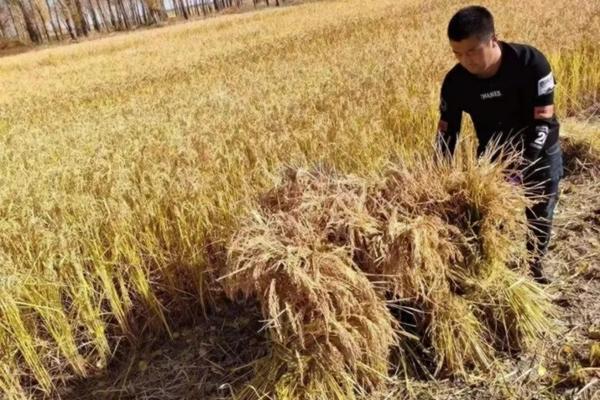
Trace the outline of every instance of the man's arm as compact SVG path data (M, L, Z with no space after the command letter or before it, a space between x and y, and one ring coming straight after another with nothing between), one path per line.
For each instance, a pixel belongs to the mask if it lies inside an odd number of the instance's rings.
M557 125L554 114L554 93L555 81L549 64L546 58L540 53L536 51L536 55L532 60L530 67L531 68L533 101L533 125L525 132L524 143L524 156L527 161L532 162L536 160L547 143L554 143L558 138L558 132Z
M448 76L447 75L442 84L439 109L441 117L438 124L437 137L437 147L444 156L450 159L453 155L461 128L462 110L457 100Z

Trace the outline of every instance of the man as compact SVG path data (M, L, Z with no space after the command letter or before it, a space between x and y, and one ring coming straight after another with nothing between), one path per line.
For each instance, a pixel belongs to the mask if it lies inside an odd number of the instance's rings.
M493 16L486 8L478 6L471 6L459 10L449 22L448 35L451 47L458 61L457 65L449 71L444 80L441 90L440 108L441 116L438 127L438 145L444 154L451 157L455 148L461 125L462 111L468 113L473 121L479 142L478 155L482 154L490 142L508 143L523 151L523 156L527 165L523 170L522 179L528 184L537 184L537 195L543 195L543 199L527 210L527 217L537 239L529 241L527 245L534 258L530 268L533 276L539 283L549 283L543 271L542 260L549 244L553 214L558 197L558 185L562 175L562 157L558 140L559 124L554 112L553 98L555 83L548 61L540 51L530 46L499 41L495 34Z

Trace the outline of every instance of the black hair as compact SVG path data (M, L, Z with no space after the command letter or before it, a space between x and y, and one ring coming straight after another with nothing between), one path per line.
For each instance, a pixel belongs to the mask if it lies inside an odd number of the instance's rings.
M480 39L487 39L495 34L494 21L491 12L482 6L468 6L457 11L451 19L448 26L448 36L451 41L461 41L470 37L474 36Z

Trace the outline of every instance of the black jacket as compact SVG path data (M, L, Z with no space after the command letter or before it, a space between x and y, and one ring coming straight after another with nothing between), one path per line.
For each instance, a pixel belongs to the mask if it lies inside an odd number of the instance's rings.
M442 86L440 106L441 118L438 134L438 145L449 155L453 154L461 126L462 111L471 115L479 141L478 154L482 153L492 138L497 138L499 142L512 141L523 148L525 158L532 162L542 154L542 150L552 147L558 140L559 124L554 114L549 115L546 106L553 105L555 81L548 61L540 51L531 46L513 43L499 42L502 50L501 64L497 73L492 78L478 78L458 64L447 73Z

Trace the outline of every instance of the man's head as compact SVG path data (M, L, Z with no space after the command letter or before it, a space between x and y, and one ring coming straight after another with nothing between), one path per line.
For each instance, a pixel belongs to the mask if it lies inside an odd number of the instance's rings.
M471 73L480 76L484 76L489 75L490 70L498 63L500 56L500 48L495 33L493 16L486 8L479 6L469 6L458 11L451 19L448 26L448 35L452 49L457 59L461 65Z

